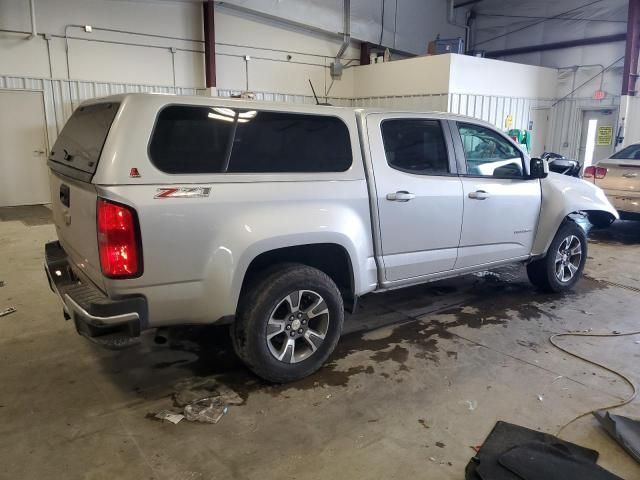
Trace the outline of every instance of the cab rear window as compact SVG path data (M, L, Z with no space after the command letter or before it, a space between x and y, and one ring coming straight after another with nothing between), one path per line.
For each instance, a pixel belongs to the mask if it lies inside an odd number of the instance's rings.
M149 146L150 159L158 169L171 174L214 173L329 172L347 171L352 165L352 157L349 131L345 123L338 118L330 116L211 107L173 105L165 108L159 113Z
M110 128L119 107L119 103L98 103L80 107L76 109L61 131L49 156L49 165L53 169L74 177L88 181L96 171L101 153Z

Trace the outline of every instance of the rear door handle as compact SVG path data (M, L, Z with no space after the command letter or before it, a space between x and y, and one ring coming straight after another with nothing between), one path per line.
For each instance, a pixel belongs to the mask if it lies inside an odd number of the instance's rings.
M470 199L483 200L487 199L490 196L486 191L482 190L477 190L479 191L471 192L467 195Z
M397 191L399 192L391 193L387 194L386 197L387 200L392 201L407 202L415 198L415 194L411 193L407 191Z

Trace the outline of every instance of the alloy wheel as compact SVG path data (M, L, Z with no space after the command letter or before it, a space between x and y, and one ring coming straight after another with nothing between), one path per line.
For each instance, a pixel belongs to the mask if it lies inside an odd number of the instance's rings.
M580 266L582 258L582 244L580 239L574 235L569 235L559 245L555 260L555 271L556 277L561 283L566 283L572 280Z
M270 353L278 360L285 363L297 363L306 359L313 355L324 341L328 331L330 319L328 307L324 299L319 293L309 290L298 290L291 293L279 301L271 313L267 324L266 339Z

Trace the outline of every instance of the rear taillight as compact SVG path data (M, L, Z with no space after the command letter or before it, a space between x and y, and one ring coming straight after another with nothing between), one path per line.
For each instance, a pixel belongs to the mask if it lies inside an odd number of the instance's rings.
M135 210L129 207L103 199L98 199L97 206L97 221L98 243L101 267L104 275L111 278L129 278L139 276L142 272L142 259L138 225Z
M589 166L584 169L584 172L583 177L586 178L592 178L601 179L605 177L607 173L607 168L603 167Z

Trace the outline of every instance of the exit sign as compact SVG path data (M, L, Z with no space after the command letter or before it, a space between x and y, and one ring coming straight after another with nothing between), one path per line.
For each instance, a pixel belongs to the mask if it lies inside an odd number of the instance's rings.
M605 92L601 90L598 90L594 92L593 97L594 100L601 100L605 98L606 94Z

